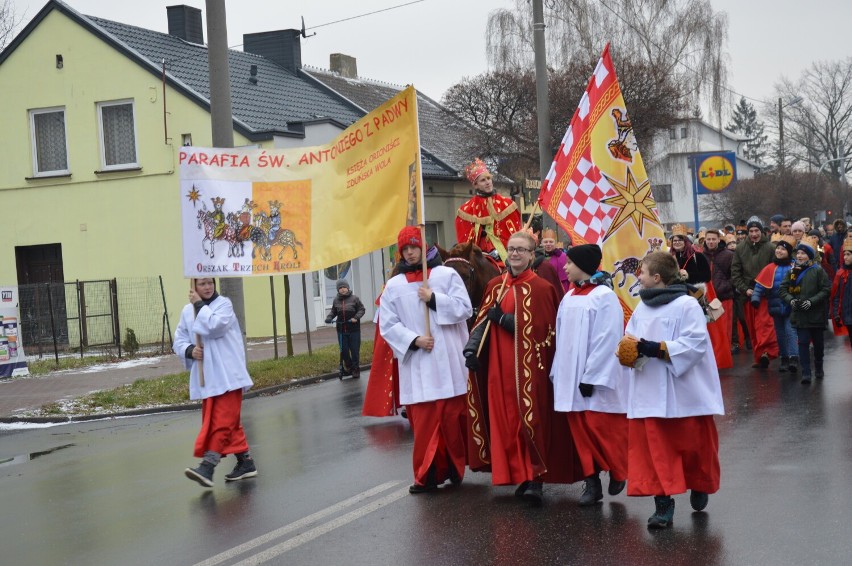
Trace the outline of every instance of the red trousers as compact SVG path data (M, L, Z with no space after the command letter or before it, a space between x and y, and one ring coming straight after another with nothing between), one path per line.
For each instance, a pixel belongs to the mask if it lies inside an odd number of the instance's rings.
M622 481L627 479L628 420L626 414L608 413L593 411L567 412L569 425L584 476L588 477L600 471L609 471L614 480Z
M720 482L720 467L718 455L718 435L712 415L679 418L649 418L629 419L628 464L627 495L633 496L672 495L694 490L710 494L718 491Z
M434 480L439 485L450 478L449 467L453 466L459 478L463 478L466 462L466 395L459 396L427 402L407 405L407 411L414 435L413 466L415 483L426 486L429 469L434 465Z
M202 426L195 443L194 457L203 457L205 452L210 451L216 452L222 455L243 453L249 450L247 442L240 418L242 395L242 390L238 389L220 395L203 399L202 404Z

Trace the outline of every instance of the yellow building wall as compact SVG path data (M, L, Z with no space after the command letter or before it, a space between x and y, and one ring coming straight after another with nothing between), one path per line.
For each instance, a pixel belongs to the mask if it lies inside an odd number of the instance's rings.
M4 227L0 241L0 284L17 284L15 246L61 243L65 281L162 275L172 332L187 298L188 281L183 277L177 154L183 133L191 133L194 145L211 146L210 113L172 88L166 88L168 143L164 138L163 86L159 78L132 61L58 11L51 12L0 66L0 132L0 157L0 210ZM94 173L101 168L97 102L133 99L139 171ZM31 132L28 110L64 106L70 177L33 179ZM272 310L268 278L245 279L246 331L249 336L272 336ZM283 277L275 277L279 335L284 333ZM235 132L235 146L251 143ZM63 56L63 69L56 69L56 54ZM301 308L296 307L293 316L301 316Z

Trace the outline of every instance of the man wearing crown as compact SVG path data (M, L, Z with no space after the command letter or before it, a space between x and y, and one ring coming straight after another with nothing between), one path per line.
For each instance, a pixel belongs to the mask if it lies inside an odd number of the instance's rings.
M225 230L225 222L226 218L223 209L223 205L226 199L219 197L211 198L214 208L214 210L210 216L215 223L213 235L213 239L221 239Z
M507 260L506 245L510 236L521 229L521 217L516 203L509 198L496 193L493 184L492 176L483 162L478 158L465 168L465 173L475 190L475 194L457 210L455 225L458 243L465 243L471 240L485 252L503 261Z

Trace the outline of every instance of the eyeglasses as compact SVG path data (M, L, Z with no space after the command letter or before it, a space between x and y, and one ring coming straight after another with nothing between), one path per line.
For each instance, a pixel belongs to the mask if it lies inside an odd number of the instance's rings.
M534 250L522 247L507 247L506 249L508 254L519 253L530 253L534 251Z

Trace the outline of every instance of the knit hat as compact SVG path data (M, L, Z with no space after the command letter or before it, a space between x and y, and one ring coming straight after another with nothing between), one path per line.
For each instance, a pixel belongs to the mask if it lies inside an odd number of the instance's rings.
M776 214L770 217L770 222L775 222L773 223L781 225L780 224L784 217L782 214Z
M811 242L803 238L800 242L796 247L796 251L800 250L805 252L808 256L811 261L815 258L815 248L811 244Z
M775 240L776 244L776 247L780 246L784 246L790 256L792 257L794 250L796 246L796 241L794 237L790 235L784 235L779 237Z
M336 288L338 291L342 288L349 288L349 283L344 279L338 279L336 283Z
M763 231L763 225L760 219L756 216L753 216L748 219L746 226L747 230L749 230L754 227L756 227Z
M574 246L567 251L567 255L575 265L585 273L591 275L595 274L598 270L602 257L602 253L599 246L592 244L584 244L582 245Z
M405 246L413 245L422 248L422 242L420 229L416 226L406 226L398 233L398 251L401 253Z
M800 221L795 221L791 226L791 230L794 231L799 230L803 232L805 231L805 224Z

